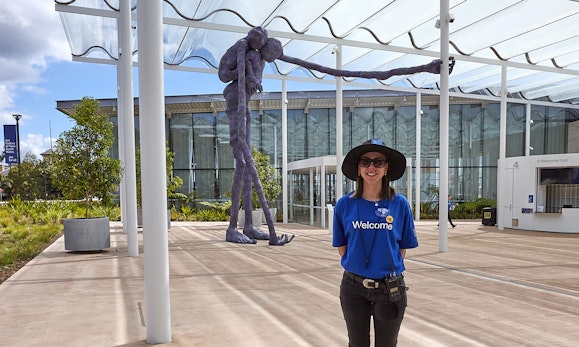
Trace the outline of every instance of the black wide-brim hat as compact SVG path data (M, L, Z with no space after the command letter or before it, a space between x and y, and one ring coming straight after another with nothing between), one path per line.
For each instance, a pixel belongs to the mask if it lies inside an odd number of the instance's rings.
M342 171L345 176L350 179L356 181L358 174L358 164L359 160L364 153L373 152L379 152L384 154L389 165L387 176L391 182L403 177L406 167L406 158L402 153L398 151L386 146L382 140L378 139L371 139L358 146L351 149L344 158L342 165Z

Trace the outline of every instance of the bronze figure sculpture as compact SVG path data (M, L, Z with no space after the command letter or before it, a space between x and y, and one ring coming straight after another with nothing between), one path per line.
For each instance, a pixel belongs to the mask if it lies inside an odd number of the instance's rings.
M218 75L221 81L228 84L225 88L223 93L226 103L226 112L229 118L230 142L236 162L232 191L232 204L230 212L230 221L226 234L226 241L235 243L254 244L259 240L269 240L269 245L283 245L292 241L294 236L283 235L277 236L274 229L273 220L268 207L252 156L251 139L251 118L248 106L252 95L262 91L262 79L265 62L272 62L277 59L334 76L339 77L354 77L383 80L395 75L403 75L424 72L439 74L442 67L442 60L437 59L428 64L406 68L400 68L387 71L353 71L333 69L296 58L284 55L281 42L274 38L269 38L266 30L261 27L255 27L249 31L247 36L239 40L225 52L219 63ZM252 205L252 183L264 212L269 233L265 233L259 230L253 225L251 213ZM245 212L245 221L242 232L237 231L237 223L241 199L243 189L243 204ZM450 72L454 65L454 61L451 57Z

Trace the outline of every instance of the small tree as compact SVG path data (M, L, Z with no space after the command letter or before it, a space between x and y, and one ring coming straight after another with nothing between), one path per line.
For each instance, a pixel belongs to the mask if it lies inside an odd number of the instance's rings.
M8 174L8 178L13 182L12 185L11 195L19 196L23 200L32 200L40 198L45 198L45 185L43 173L41 170L41 165L42 161L34 154L31 152L27 152L19 166L12 168Z
M275 168L270 163L270 157L264 153L259 151L252 145L252 156L255 162L257 172L263 189L264 195L270 208L273 207L273 203L282 192L281 179L277 176ZM253 195L253 205L259 208L259 201L254 190Z
M167 200L186 200L187 196L182 193L178 193L177 190L183 185L183 180L178 176L174 176L173 174L174 152L170 151L170 149L167 145L165 148L166 152L166 172L167 194ZM136 177L137 199L137 206L140 207L142 206L142 183L140 159L140 148L136 147Z
M105 204L112 202L112 193L116 190L121 178L122 171L120 160L112 158L110 151L114 142L113 125L107 116L99 113L99 103L94 98L84 97L80 104L76 104L70 117L76 121L76 125L69 130L62 133L56 142L52 156L53 174L52 178L55 186L60 189L64 197L68 199L81 199L85 201L85 217L89 218L90 205L94 198L102 199Z

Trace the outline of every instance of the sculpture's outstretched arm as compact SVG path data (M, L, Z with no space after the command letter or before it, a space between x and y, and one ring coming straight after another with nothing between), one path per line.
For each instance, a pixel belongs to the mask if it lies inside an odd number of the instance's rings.
M300 59L282 54L278 59L283 61L289 63L304 67L311 70L314 70L334 76L339 77L351 77L384 80L396 75L408 75L421 72L427 72L439 75L442 67L442 59L436 59L427 64L412 67L398 68L386 71L358 71L340 70L328 67L302 60ZM455 63L454 57L450 57L449 68L449 73L451 73Z

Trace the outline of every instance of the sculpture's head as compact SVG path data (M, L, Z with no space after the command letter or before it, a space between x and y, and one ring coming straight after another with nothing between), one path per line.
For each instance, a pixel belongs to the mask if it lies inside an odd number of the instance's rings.
M272 62L279 58L283 55L283 49L282 45L280 41L274 38L269 38L261 49L261 55L264 60L268 62Z
M260 26L256 27L255 27L250 30L247 36L248 43L250 48L256 50L261 49L265 44L267 40L268 36L266 29Z

